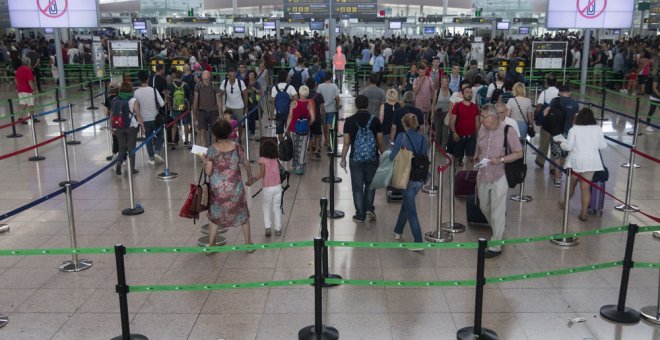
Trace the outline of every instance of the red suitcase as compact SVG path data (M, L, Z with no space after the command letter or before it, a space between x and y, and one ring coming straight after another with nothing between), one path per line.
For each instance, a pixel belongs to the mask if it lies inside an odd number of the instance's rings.
M455 197L466 198L471 195L475 193L477 174L477 170L471 171L459 171L456 173L455 180L454 193Z

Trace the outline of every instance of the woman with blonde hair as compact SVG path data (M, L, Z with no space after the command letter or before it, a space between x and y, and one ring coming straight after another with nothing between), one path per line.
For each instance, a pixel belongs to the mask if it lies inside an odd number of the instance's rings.
M533 128L533 124L530 123L533 121L533 113L532 102L526 95L526 89L523 83L518 82L513 85L512 92L514 97L509 100L505 105L510 113L510 118L516 121L520 134L520 139L526 139L528 132L528 126Z
M384 141L384 145L388 146L391 140L390 135L395 111L401 108L401 105L399 101L399 95L398 91L391 87L386 93L386 101L380 108L379 119L382 125L382 129Z
M305 170L307 151L309 140L310 127L315 120L315 106L313 100L307 99L310 89L304 85L299 88L299 99L295 100L290 106L289 115L287 121L288 130L293 141L294 151L292 162L292 171L300 175L304 174Z

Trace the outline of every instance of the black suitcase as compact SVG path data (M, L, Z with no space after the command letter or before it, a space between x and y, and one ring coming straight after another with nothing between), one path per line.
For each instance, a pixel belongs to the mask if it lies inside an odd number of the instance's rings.
M466 212L467 222L472 225L488 226L489 224L486 218L482 212L479 206L479 201L476 195L470 195L466 201Z
M388 186L386 196L387 194L387 202L397 201L401 201L403 197L403 190L394 188L390 186Z

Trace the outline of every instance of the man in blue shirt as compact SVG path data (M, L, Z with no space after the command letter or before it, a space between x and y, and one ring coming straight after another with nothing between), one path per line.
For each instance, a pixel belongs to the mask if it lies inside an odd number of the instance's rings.
M385 65L385 62L380 50L380 49L376 48L374 52L374 62L372 66L372 73L378 74L378 79L376 83L377 88L378 86L379 88L382 82L382 78Z

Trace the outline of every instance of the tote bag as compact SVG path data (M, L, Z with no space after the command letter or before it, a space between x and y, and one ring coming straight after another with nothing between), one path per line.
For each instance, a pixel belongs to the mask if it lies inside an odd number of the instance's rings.
M399 150L394 160L393 169L392 179L390 185L394 188L404 190L406 189L409 181L412 165L413 152L404 148L405 146L405 139L403 145Z
M390 158L391 150L387 150L380 155L380 160L378 168L371 183L370 188L374 190L387 187L390 183L392 178L393 172L393 167L394 163Z

